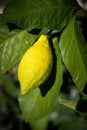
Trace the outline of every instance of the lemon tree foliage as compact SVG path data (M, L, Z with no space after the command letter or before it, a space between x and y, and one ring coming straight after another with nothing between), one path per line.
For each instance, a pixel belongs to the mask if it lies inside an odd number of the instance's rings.
M67 24L69 19L73 16L75 12L78 8L77 4L72 0L54 0L38 0L36 3L36 0L16 0L7 6L7 7L4 12L4 14L3 19L7 21L5 22L9 22L17 24L18 26L28 30L30 30L34 28L42 28L47 27L49 29L57 29L62 28Z
M47 62L50 61L50 65L53 64L46 70L46 73L42 75L44 82L41 82L39 85L35 84L35 88L28 90L24 93L20 93L18 99L20 108L26 121L27 122L31 122L38 120L38 122L48 116L53 110L57 102L58 94L59 94L63 79L62 72L63 74L62 63L63 63L70 75L75 85L83 96L85 95L85 100L70 102L72 101L62 100L60 97L58 102L76 110L80 111L81 106L84 106L84 108L87 108L87 65L87 37L85 32L87 32L87 27L83 28L84 21L83 18L87 21L87 14L78 4L75 0L18 0L14 0L6 6L2 15L0 15L0 75L4 73L21 59L25 52L31 48L37 43L39 38L44 34L49 37L46 43L47 45L49 42L49 48L45 54L46 56L42 55L42 50L44 50L44 46L40 47L43 42L43 38L41 38L40 45L37 46L38 49L34 48L35 52L39 50L38 55L41 59L38 58L36 59L39 64L44 62L40 61L42 60L41 55ZM29 67L28 62L22 68L27 74L29 70L34 71L33 67ZM27 88L26 87L27 82L28 84L29 76L23 78L26 79L26 83L23 84L23 88ZM51 50L53 59L50 60L49 50ZM43 71L45 62L39 70ZM87 113L86 109L82 109L83 112ZM35 75L34 81L40 71ZM28 57L27 59L32 57L32 55ZM48 74L47 78L45 78L46 74ZM34 52L35 56L38 53ZM24 72L20 70L20 73ZM48 60L46 59L48 55ZM37 69L40 66L38 65ZM37 70L35 67L35 71Z
M75 17L71 19L67 27L66 27L61 35L60 41L59 44L60 48L63 61L69 71L72 76L73 80L80 91L83 92L84 90L84 88L87 82L87 55L86 57L87 53L87 45L81 31L79 24L76 20Z
M1 23L0 28L0 74L4 73L6 71L19 60L24 53L34 41L36 36L34 36L30 34L28 34L28 32L24 30L16 30L16 29L12 31L9 31L7 26L6 25L2 25Z

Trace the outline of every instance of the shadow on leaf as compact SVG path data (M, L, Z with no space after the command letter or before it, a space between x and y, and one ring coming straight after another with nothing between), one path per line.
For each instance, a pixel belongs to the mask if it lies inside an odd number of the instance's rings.
M42 96L44 97L51 88L53 85L56 78L56 70L57 58L55 53L55 49L54 48L51 40L49 40L52 52L53 56L53 67L51 73L49 77L45 83L43 85L39 86Z

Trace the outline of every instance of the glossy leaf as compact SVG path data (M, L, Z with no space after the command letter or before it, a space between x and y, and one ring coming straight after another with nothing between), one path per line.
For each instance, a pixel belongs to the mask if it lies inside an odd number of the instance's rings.
M54 58L53 69L51 74L49 78L46 83L38 88L33 89L27 93L28 94L22 95L20 93L19 98L19 104L24 117L27 122L31 122L37 120L38 120L48 115L53 109L57 101L57 96L59 92L61 86L62 80L62 66L61 62L60 53L58 46L58 40L56 37L53 42L55 43L52 44L53 48L53 54Z
M74 82L80 91L83 92L84 90L84 88L87 82L87 45L81 31L79 24L76 20L75 18L76 17L72 18L70 22L63 32L60 38L59 44L60 48L63 61L66 67L70 73Z
M34 36L30 34L27 33L29 32L22 30L16 30L9 32L7 28L5 27L7 26L2 27L4 26L1 26L0 33L0 74L4 73L6 71L12 66L21 58L24 53L31 45L31 43L32 45L34 41L36 36Z
M25 29L30 30L34 28L42 28L46 27L50 29L57 29L62 28L67 24L69 20L73 15L78 8L75 1L73 0L70 1L70 0L39 0L36 2L36 0L16 0L7 6L7 7L4 12L3 19L7 22L13 23L12 22L16 24L20 27Z

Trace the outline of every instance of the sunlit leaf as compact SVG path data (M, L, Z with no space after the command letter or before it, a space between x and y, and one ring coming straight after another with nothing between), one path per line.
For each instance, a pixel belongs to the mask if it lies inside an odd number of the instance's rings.
M87 82L87 45L83 36L81 32L80 27L78 23L75 18L76 17L72 18L70 22L63 32L60 38L59 44L60 48L63 61L66 67L70 73L74 82L80 91L83 92L84 90L84 88Z
M30 34L26 31L22 30L14 30L10 32L8 31L7 27L3 25L2 27L1 25L0 32L0 74L4 73L6 71L12 66L21 58L24 53L33 43L36 37L36 36Z

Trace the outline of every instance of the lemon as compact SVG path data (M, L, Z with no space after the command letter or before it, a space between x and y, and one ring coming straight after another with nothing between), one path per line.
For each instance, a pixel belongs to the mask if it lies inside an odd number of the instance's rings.
M51 48L49 44L48 36L46 35L41 35L37 41L33 44L33 46L26 51L21 61L20 62L18 69L18 78L20 83L21 89L21 93L24 94L28 92L31 88L37 87L44 83L46 81L50 74L52 69L53 62L53 58Z

